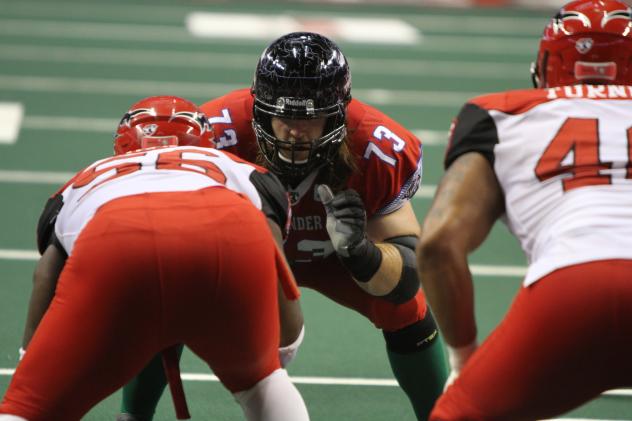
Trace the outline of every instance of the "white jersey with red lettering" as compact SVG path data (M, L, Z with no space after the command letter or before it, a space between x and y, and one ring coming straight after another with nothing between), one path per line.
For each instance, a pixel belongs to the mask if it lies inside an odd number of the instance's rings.
M518 239L527 256L529 265L524 285L529 285L556 269L583 262L607 259L632 259L632 86L598 85L577 85L557 88L510 91L478 97L465 104L453 125L446 158L446 168L460 155L472 151L482 153L491 164L504 194L506 215L503 219Z
M186 146L149 149L103 159L94 163L74 176L50 201L52 210L45 211L43 215L57 215L54 228L56 238L67 254L71 254L76 238L102 205L118 198L146 193L193 191L209 187L220 187L232 190L248 198L252 204L278 223L282 229L286 224L289 205L284 188L274 175L262 168L231 155L214 149ZM50 239L43 239L45 243Z

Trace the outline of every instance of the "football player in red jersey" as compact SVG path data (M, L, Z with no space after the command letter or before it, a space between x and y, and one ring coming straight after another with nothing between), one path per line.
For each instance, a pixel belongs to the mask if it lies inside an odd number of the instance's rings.
M218 147L266 167L278 176L286 186L292 199L292 227L284 248L299 285L316 290L344 306L361 313L383 332L390 364L399 383L410 399L418 419L424 420L442 389L447 373L443 350L434 320L419 286L414 250L420 230L410 200L420 183L422 164L422 143L405 128L378 110L351 97L351 77L347 60L335 43L320 34L303 32L287 34L274 41L263 52L257 65L252 87L235 91L201 106L216 131ZM123 410L144 421L153 410L141 396L150 396L151 381L136 383L126 389Z
M447 343L452 371L445 394L439 399L430 417L434 421L479 420L528 420L550 418L566 412L612 388L632 385L632 133L632 9L619 0L579 0L566 4L545 28L534 70L535 89L510 91L478 97L465 104L454 123L445 161L446 171L424 223L418 254L421 281ZM502 217L522 246L529 264L523 284L502 322L477 350L472 278L467 265L467 255L484 241L496 220Z
M149 97L133 105L120 122L115 141L116 156L97 161L71 179L48 203L38 225L38 245L42 255L36 269L25 337L26 349L0 407L0 420L78 420L95 404L123 385L162 350L178 418L188 418L174 346L183 343L206 362L241 406L248 421L309 420L304 402L282 367L279 357L279 307L298 298L298 290L281 251L283 231L288 229L289 201L284 187L270 171L210 147L214 135L205 117L192 102L173 96ZM244 266L240 257L247 248L250 265Z

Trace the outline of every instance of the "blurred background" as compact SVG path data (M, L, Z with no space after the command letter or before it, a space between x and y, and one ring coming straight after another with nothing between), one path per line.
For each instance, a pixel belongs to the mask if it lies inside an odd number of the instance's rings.
M546 22L563 2L539 0L417 0L277 1L131 0L0 0L0 321L0 395L6 389L17 360L35 260L35 226L45 200L75 172L99 158L112 153L112 137L119 119L132 103L145 96L164 94L183 96L200 104L235 89L249 86L258 56L269 42L283 33L300 30L321 32L338 42L350 61L355 97L381 109L421 137L424 144L424 172L422 186L412 202L421 222L442 173L442 161L450 122L466 100L481 93L531 87L529 67L537 52L539 36ZM298 357L289 370L306 400L313 420L414 420L412 410L391 376L380 332L359 316L305 289L303 298L307 335ZM497 225L487 243L470 259L475 278L480 340L484 339L506 311L526 269L523 255L502 224ZM236 420L242 417L237 405L201 362L186 352L182 364L187 395L194 419ZM566 416L585 419L624 419L632 414L629 390L608 394ZM87 420L113 420L120 402L118 392L93 409ZM164 395L155 420L175 419L170 397Z

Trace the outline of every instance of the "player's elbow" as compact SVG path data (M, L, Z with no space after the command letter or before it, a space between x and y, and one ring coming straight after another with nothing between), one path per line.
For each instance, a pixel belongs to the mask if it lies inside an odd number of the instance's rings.
M417 261L419 267L434 261L439 262L449 260L454 254L458 254L460 241L459 240L460 233L455 225L447 223L437 227L428 226L426 223L419 241L416 248Z

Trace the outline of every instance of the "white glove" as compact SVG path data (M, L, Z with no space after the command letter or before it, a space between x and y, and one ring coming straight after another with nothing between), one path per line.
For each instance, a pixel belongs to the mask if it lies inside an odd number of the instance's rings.
M452 347L448 345L446 347L447 349L449 362L451 370L444 387L444 391L454 382L459 375L462 369L471 356L476 350L478 347L478 343L475 339L472 343L461 347Z
M19 352L19 356L18 361L21 361L26 353L26 350L22 347L20 347L18 351Z

